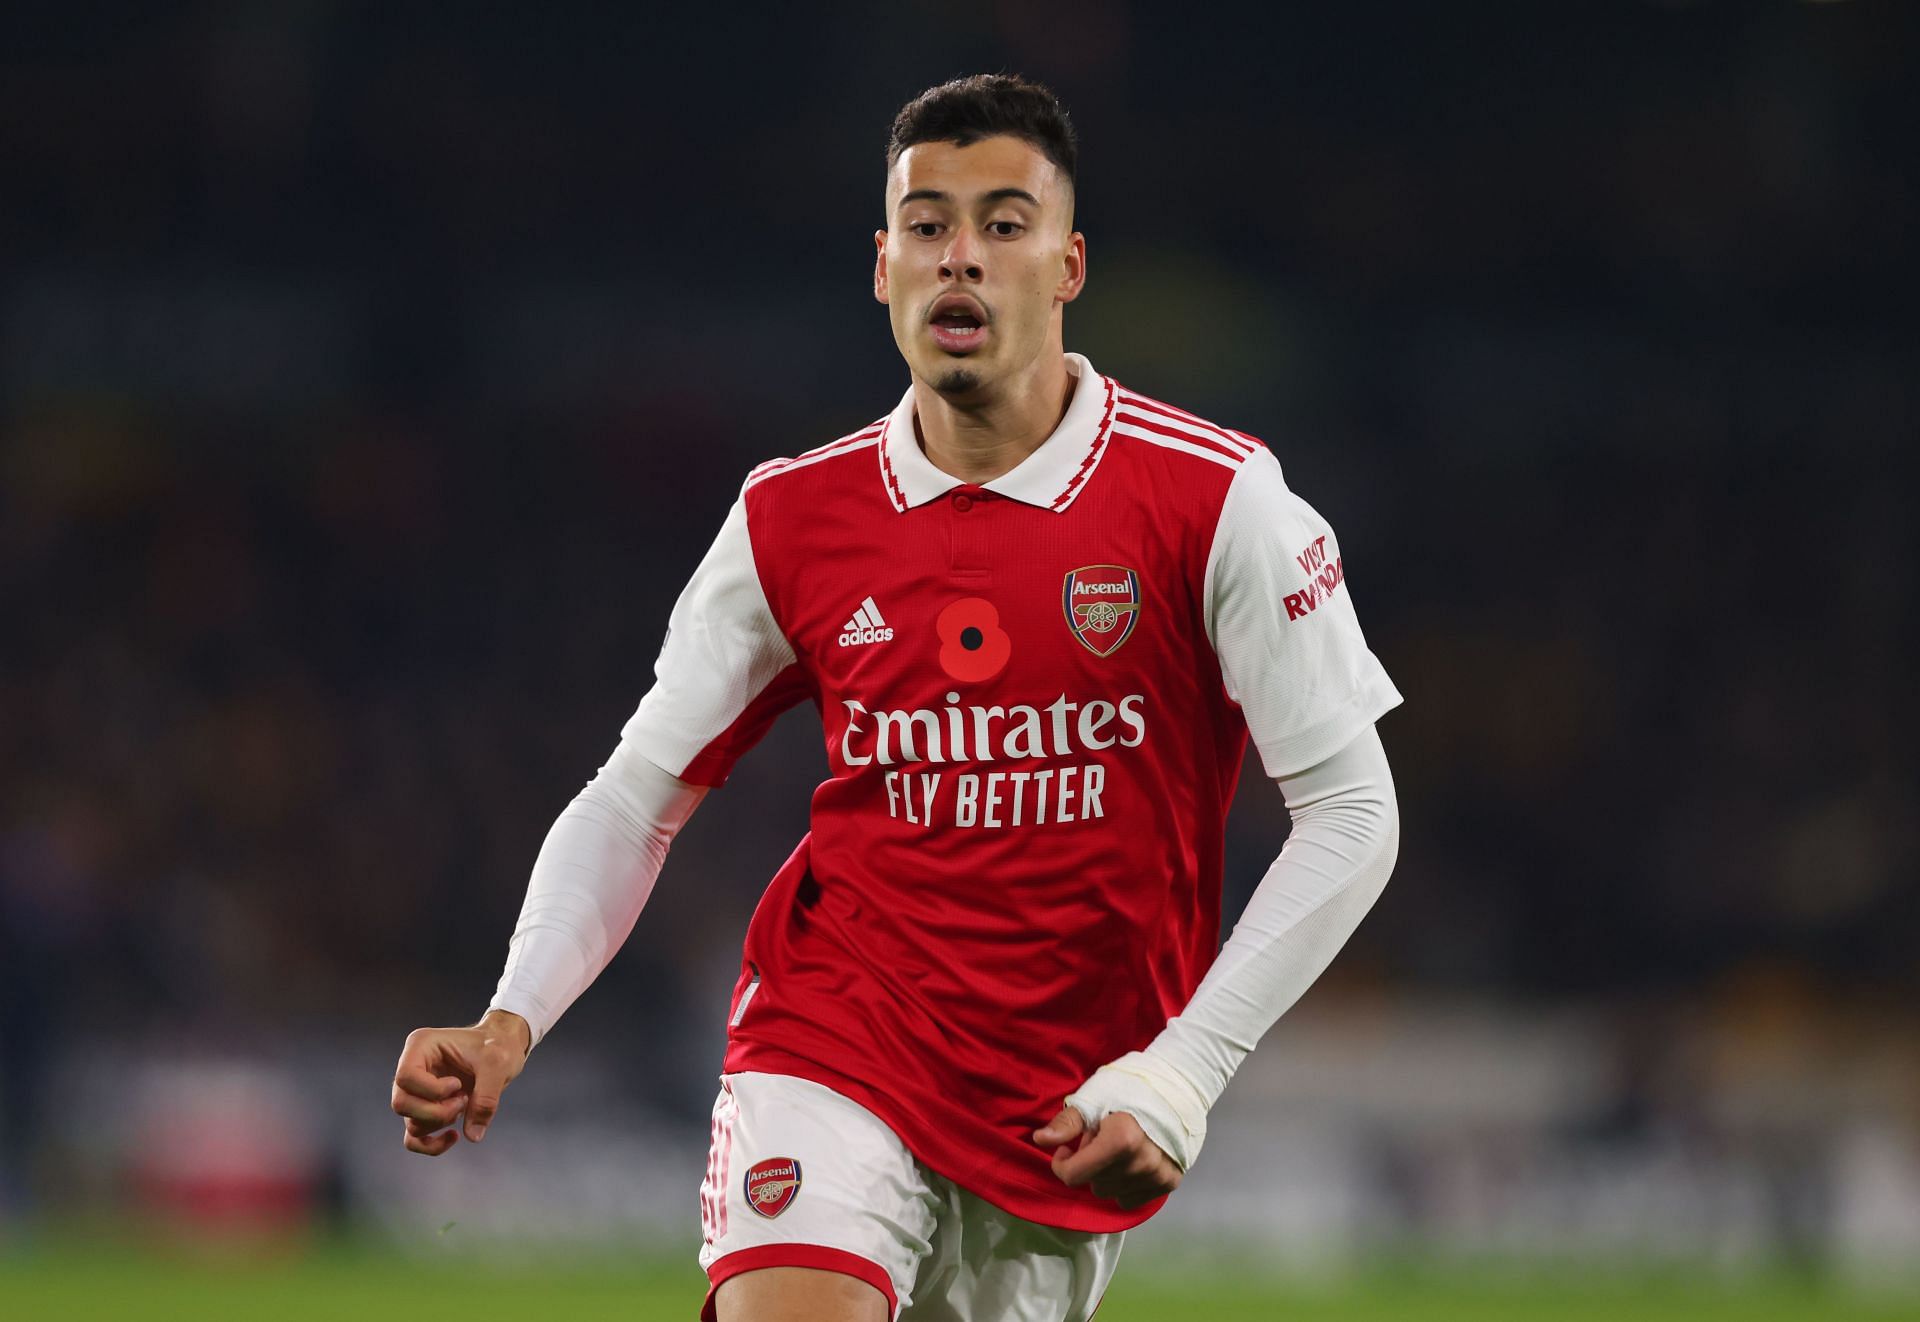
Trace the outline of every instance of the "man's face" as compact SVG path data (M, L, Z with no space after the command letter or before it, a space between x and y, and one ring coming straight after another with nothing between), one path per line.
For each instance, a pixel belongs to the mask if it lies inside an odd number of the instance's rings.
M1078 295L1085 276L1084 238L1071 230L1073 193L1066 179L1041 151L1018 138L997 135L963 147L944 142L921 143L903 152L887 180L888 228L876 233L875 297L888 306L895 340L915 375L956 401L992 395L996 384L1019 374L1046 349L1060 349L1060 308Z

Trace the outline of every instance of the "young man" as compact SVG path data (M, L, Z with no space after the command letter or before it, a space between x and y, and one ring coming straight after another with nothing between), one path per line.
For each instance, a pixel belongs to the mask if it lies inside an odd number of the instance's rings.
M1247 1051L1328 963L1383 888L1397 852L1397 809L1374 721L1400 699L1357 627L1336 539L1259 442L1123 388L1062 347L1062 313L1086 281L1085 239L1072 228L1075 137L1053 95L1015 77L973 77L928 90L895 119L874 281L913 381L893 413L836 442L755 468L673 613L656 676L609 762L561 816L541 850L493 1007L474 1028L417 1030L407 1041L392 1095L410 1150L435 1155L482 1135L527 1053L607 962L634 924L676 831L782 709L809 697L821 712L831 776L813 795L811 831L772 881L748 929L701 1197L709 1317L735 1319L1088 1319L1112 1276L1123 1232L1153 1214L1201 1149L1207 1112ZM1216 959L1225 817L1249 733L1294 816L1291 837Z

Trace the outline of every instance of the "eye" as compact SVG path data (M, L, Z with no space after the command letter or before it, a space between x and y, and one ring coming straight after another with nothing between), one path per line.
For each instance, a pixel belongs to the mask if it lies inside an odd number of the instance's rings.
M940 227L937 221L922 221L911 224L908 228L919 237L929 239L936 237Z
M987 229L998 237L1007 238L1013 237L1023 230L1023 226L1016 221L1002 220L991 222L987 225Z

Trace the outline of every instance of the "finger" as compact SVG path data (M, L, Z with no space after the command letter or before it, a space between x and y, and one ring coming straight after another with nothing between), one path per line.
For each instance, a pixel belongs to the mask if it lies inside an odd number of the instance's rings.
M500 1103L500 1095L506 1085L507 1075L505 1068L493 1061L477 1064L471 1099L466 1107L465 1134L471 1142L480 1142L496 1114Z
M404 1135L404 1145L407 1150L425 1155L434 1156L443 1154L459 1140L459 1130L449 1129L443 1133L431 1136L421 1137L409 1132Z
M1096 1174L1090 1183L1090 1188L1097 1196L1116 1199L1142 1193L1153 1196L1163 1192L1171 1192L1178 1183L1178 1173L1170 1169L1153 1171L1143 1174L1129 1172L1124 1167L1116 1165Z
M1055 1175L1072 1188L1087 1183L1128 1151L1127 1141L1118 1126L1103 1126L1102 1130L1071 1154L1064 1148L1055 1149L1052 1165Z
M1033 1140L1036 1144L1045 1147L1054 1147L1071 1142L1086 1132L1086 1122L1076 1107L1063 1107L1060 1112L1044 1126L1034 1131Z
M422 1065L410 1065L403 1062L395 1077L395 1088L417 1097L432 1100L444 1099L464 1089L465 1085L459 1077L436 1075Z
M467 1096L463 1090L443 1100L433 1101L418 1097L403 1091L396 1085L391 1100L391 1110L409 1120L432 1123L433 1129L437 1130L453 1123L466 1105Z
M1113 1200L1128 1210L1175 1191L1183 1179L1182 1173L1168 1160L1163 1159L1145 1174L1126 1174L1112 1168L1096 1177L1090 1187L1096 1196Z
M450 1125L446 1123L423 1122L409 1119L404 1122L406 1130L417 1137L425 1138L445 1130L449 1129Z
M1158 1170L1146 1176L1124 1175L1109 1171L1095 1178L1091 1184L1091 1190L1096 1196L1113 1200L1129 1209L1173 1191L1181 1181L1179 1172L1169 1166L1166 1170Z

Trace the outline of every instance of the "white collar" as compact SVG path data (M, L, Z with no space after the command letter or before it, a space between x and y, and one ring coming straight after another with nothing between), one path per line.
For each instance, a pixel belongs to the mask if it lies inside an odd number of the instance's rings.
M1076 385L1066 412L1052 434L1014 469L982 485L985 489L1029 505L1063 512L1084 486L1106 448L1116 397L1113 382L1098 375L1084 356L1067 352L1064 362ZM890 500L900 512L924 504L967 482L937 468L924 453L916 435L914 390L910 387L885 424L878 448L883 478Z

